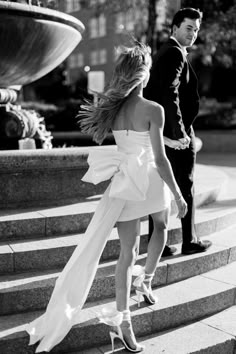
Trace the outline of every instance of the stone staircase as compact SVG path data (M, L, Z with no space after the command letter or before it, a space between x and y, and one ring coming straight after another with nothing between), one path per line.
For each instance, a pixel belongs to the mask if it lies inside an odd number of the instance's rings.
M159 302L153 306L147 306L143 301L138 308L136 296L132 290L131 301L132 320L137 339L146 346L144 354L177 354L198 353L227 354L236 353L236 195L235 182L231 175L214 168L198 164L196 171L196 225L197 233L200 237L210 239L214 244L208 252L185 257L180 253L181 241L180 221L176 219L173 204L168 243L176 245L178 251L175 256L162 259L157 269L153 284ZM37 317L44 311L50 297L56 278L82 237L101 195L94 195L75 203L53 206L38 206L5 210L0 210L0 354L25 354L34 353L36 346L28 346L29 337L25 331L25 324ZM62 342L50 352L55 353L77 353L92 354L111 353L111 346L109 340L109 328L98 321L96 314L104 305L115 306L115 286L114 275L116 262L119 252L119 243L116 228L114 228L102 255L97 273L84 308L81 314L80 323L74 327ZM137 263L144 264L146 256L148 222L144 217L141 222L140 253ZM126 352L117 340L116 352Z

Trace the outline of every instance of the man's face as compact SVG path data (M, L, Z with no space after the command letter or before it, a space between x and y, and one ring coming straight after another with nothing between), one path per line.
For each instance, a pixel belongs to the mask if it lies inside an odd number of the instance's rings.
M185 47L189 47L192 46L196 39L200 28L200 21L199 19L193 20L194 19L185 18L183 22L181 23L180 27L174 26L173 29L173 35L178 41L181 45Z

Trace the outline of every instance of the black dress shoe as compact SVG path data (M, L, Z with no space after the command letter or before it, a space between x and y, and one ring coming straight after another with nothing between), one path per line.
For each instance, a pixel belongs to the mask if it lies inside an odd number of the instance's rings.
M171 256L177 251L176 247L165 245L164 249L162 253L161 257L166 257Z
M182 254L186 255L190 255L191 254L203 252L207 251L212 244L212 242L208 240L204 240L204 241L199 240L191 243L187 245L182 245Z

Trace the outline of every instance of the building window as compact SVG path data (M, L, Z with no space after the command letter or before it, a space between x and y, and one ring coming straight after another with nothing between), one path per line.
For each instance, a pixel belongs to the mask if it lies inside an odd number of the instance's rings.
M72 69L82 67L84 66L84 55L80 53L76 54L72 54L68 59L68 65L70 69Z
M65 3L65 11L66 13L70 13L80 10L81 6L80 4L80 0L66 0Z
M95 65L99 64L99 58L98 56L99 52L97 51L91 51L90 56L90 63L91 65Z
M123 12L121 12L117 14L116 17L116 33L120 33L124 30L125 26L125 17Z
M125 19L125 27L127 31L133 31L134 29L135 22L134 18L134 14L132 10L130 9L129 9L126 14Z
M107 61L107 53L106 49L101 49L100 52L100 64L105 64Z
M80 53L76 55L76 61L77 67L83 67L84 65L84 55L81 53Z
M89 24L90 39L91 38L93 38L102 37L106 35L106 19L104 15L102 14L98 17L90 19Z
M116 15L116 33L120 33L124 30L130 31L130 32L134 30L135 22L135 16L132 8L125 13L121 12Z
M98 36L98 31L97 20L96 18L92 18L91 20L90 18L89 25L90 38L97 38Z
M106 49L100 49L102 50L97 50L91 51L90 56L90 65L101 65L106 63L107 61L107 53Z
M104 14L101 14L98 19L98 20L99 36L102 37L106 35L106 16L105 18Z
M100 4L102 4L106 2L106 0L90 0L90 6L94 6Z
M70 69L72 69L76 67L76 59L74 54L72 54L68 59L68 65Z

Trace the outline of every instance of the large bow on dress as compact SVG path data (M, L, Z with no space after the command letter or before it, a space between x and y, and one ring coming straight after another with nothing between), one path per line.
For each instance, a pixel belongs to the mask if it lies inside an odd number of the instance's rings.
M86 232L63 270L57 280L51 297L45 313L41 316L29 324L26 329L30 336L30 344L40 342L35 352L49 351L64 338L72 326L80 322L80 312L85 302L97 270L98 263L107 240L124 207L126 200L144 200L147 191L148 183L147 164L145 160L145 152L141 151L138 155L132 154L126 154L119 151L111 151L104 149L96 149L90 153L88 160L90 167L82 180L96 184L102 181L112 178L111 182L101 199Z
M145 200L149 182L148 180L147 167L147 162L145 150L141 149L138 154L127 154L120 151L114 151L103 149L97 149L91 151L88 159L89 169L82 179L82 181L89 182L95 184L108 180L112 178L109 195L110 197L128 200Z

